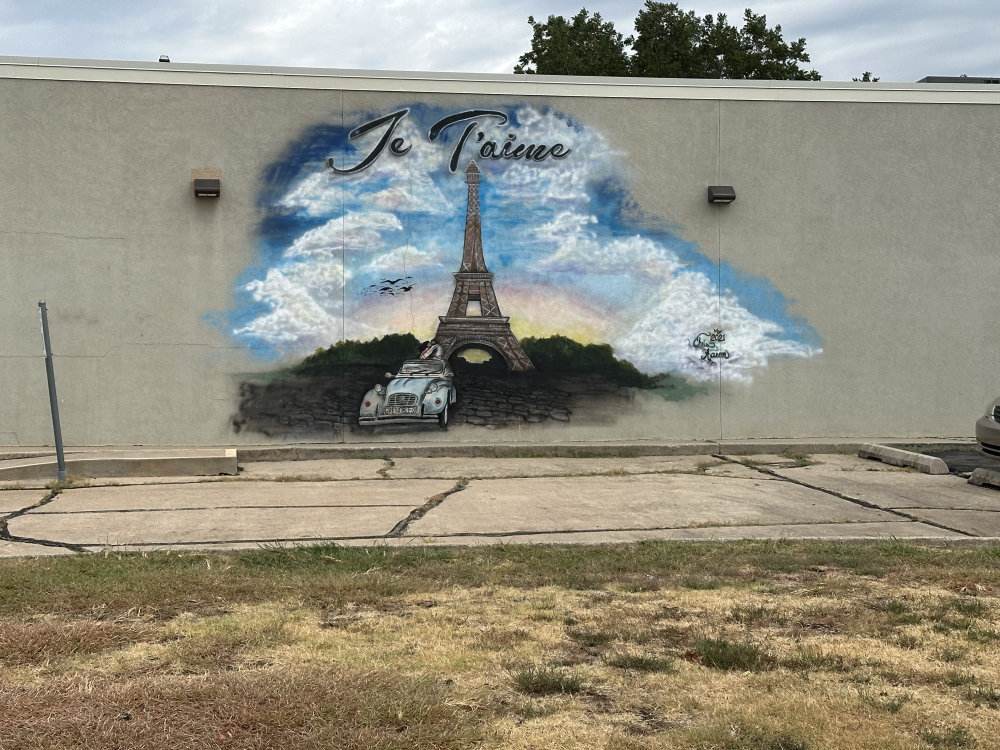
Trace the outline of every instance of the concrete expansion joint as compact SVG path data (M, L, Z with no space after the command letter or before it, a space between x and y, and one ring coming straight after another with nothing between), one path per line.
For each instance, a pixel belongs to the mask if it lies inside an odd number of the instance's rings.
M425 504L411 511L409 515L394 526L386 535L387 538L399 538L404 534L411 524L421 519L429 512L440 505L447 497L463 490L468 486L469 480L465 479L461 479L455 486L450 489L429 498Z
M897 508L886 508L832 489L826 488L783 475L765 467L759 466L752 466L753 469L774 479L790 483L808 489L820 492L868 509L888 513L899 517L911 522L917 522L967 537L973 537L977 536L965 531L907 513ZM735 463L740 463L721 455L713 457ZM859 449L859 457L867 457L862 455ZM898 453L907 453L905 450ZM898 449L886 449L894 451ZM923 457L929 459L932 457Z

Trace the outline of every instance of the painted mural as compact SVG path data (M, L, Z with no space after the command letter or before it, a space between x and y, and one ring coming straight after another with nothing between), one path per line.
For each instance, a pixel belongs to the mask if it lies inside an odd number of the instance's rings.
M594 400L626 399L633 388L649 389L668 399L698 398L713 382L748 383L776 357L808 358L821 351L819 338L807 322L788 315L788 300L768 281L713 262L667 218L641 210L629 187L629 164L615 148L613 137L558 111L528 105L451 110L411 103L388 111L350 113L303 133L266 173L261 193L258 261L240 277L226 327L233 338L276 366L273 374L244 381L234 427L271 434L320 433L387 425L488 426L580 419Z

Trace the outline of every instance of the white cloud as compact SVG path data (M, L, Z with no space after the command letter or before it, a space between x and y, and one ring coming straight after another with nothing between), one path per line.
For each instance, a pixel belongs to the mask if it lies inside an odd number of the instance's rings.
M530 49L532 31L526 20L533 13L540 21L550 14L570 17L580 10L580 2L553 0L540 9L536 0L424 0L375 6L359 0L312 0L306 3L276 4L268 0L222 0L209 4L187 0L159 4L106 0L99 3L50 0L43 2L10 2L0 5L0 46L7 55L153 61L161 53L169 53L173 61L360 69L510 73L520 54ZM752 10L766 15L770 27L780 23L785 41L806 37L811 63L828 81L846 81L869 69L886 80L913 82L926 75L997 75L1000 68L1000 46L994 42L1000 33L995 4L986 0L912 0L906 4L891 0L842 0L837 3L795 3L784 0L758 0ZM630 34L641 3L636 0L604 0L599 12L623 34ZM682 6L699 14L727 13L731 24L740 25L745 4L724 0L696 0Z
M387 149L366 169L347 175L337 175L323 163L316 163L314 171L307 173L277 201L277 207L287 211L299 211L311 217L330 216L341 213L349 206L361 205L383 211L438 214L450 211L452 207L428 174L439 164L440 157L435 146L429 144L410 114L401 118L392 135L401 138L410 146L403 156L395 156ZM346 169L360 163L376 146L389 123L354 140L348 148L348 154L330 154L339 168ZM353 128L363 124L364 116L359 116L359 122L347 124ZM370 190L362 190L366 186L372 186Z
M267 304L270 308L269 312L258 317L247 325L234 331L235 335L261 340L271 345L299 352L307 352L340 339L343 323L340 306L327 298L326 305L320 304L301 279L291 278L278 269L270 269L264 279L250 282L246 287L255 301Z
M442 257L418 249L411 245L406 245L395 248L372 259L367 265L363 267L361 271L374 271L381 272L387 269L398 269L408 272L424 266L440 266L442 262Z
M395 215L385 212L364 212L362 213L349 213L329 221L323 225L307 231L297 238L284 253L284 258L309 257L322 259L333 257L340 257L344 250L356 250L369 251L385 247L382 232L401 230L403 225Z
M309 216L317 217L328 215L343 210L344 192L343 186L331 180L331 172L317 170L308 174L287 193L276 202L278 207L287 210L300 210Z
M670 280L683 265L677 255L655 241L640 235L623 238L598 239L588 227L597 222L594 218L577 214L563 213L541 230L543 235L551 237L559 243L557 250L538 265L544 269L579 273L604 274L628 274L640 279L644 278L663 281Z
M375 193L364 193L360 195L360 200L373 207L385 211L397 211L409 213L417 212L438 214L447 212L447 202L438 188L428 179L411 181L409 185L395 185Z
M782 328L773 322L759 318L741 306L736 298L729 294L719 295L717 288L703 273L682 271L662 289L662 301L635 323L627 333L612 343L618 356L626 358L644 372L657 373L680 372L698 379L717 378L720 366L727 380L749 381L753 368L766 366L770 358L778 356L811 356L821 351L791 340L779 338ZM730 353L728 358L709 361L702 358L703 350L692 345L699 333L709 333L715 329L721 329L727 338L718 346Z

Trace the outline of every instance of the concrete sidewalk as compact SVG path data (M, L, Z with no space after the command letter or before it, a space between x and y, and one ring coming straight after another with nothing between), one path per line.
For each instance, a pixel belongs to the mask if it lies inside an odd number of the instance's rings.
M657 539L816 538L823 539L1000 540L1000 490L971 485L962 477L921 473L848 454L830 452L808 455L662 455L520 458L448 457L330 458L283 461L240 461L239 476L196 477L146 477L79 480L64 488L48 489L41 480L0 481L0 556L59 554L110 549L146 550L223 549L330 542L348 545L461 545L507 543L602 543Z

